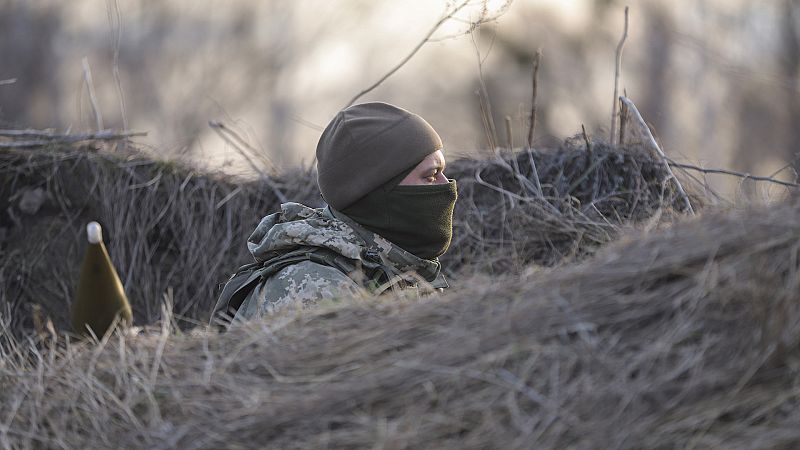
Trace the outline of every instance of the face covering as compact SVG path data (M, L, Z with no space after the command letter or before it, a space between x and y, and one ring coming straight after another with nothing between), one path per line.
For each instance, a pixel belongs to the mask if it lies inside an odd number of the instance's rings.
M342 212L366 228L422 259L433 259L444 253L449 247L452 237L452 219L457 193L456 180L450 180L447 184L427 185L396 185L407 174L403 173L346 208Z

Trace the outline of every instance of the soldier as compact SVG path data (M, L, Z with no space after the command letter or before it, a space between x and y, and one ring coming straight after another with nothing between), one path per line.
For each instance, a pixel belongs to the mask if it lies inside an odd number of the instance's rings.
M289 306L306 308L322 300L379 293L389 289L437 289L447 287L438 258L449 246L452 235L452 216L457 195L456 182L444 177L445 161L440 137L424 119L399 107L384 103L374 102L352 106L339 112L323 132L316 149L319 187L327 208L315 209L296 203L282 203L280 211L263 218L248 240L248 247L257 262L241 267L225 286L212 315L212 320L234 316L237 320L261 316Z

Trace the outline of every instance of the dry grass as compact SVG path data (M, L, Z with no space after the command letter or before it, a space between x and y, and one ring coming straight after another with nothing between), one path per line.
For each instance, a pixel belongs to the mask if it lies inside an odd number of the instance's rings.
M131 300L136 323L142 325L158 321L161 297L170 290L183 328L206 321L219 287L237 266L251 261L244 242L262 216L277 210L281 201L290 200L318 206L321 202L312 170L299 169L249 182L198 172L180 164L153 160L133 151L123 154L85 147L59 146L36 150L11 150L0 153L0 210L7 212L0 221L4 236L0 266L0 298L10 313L10 328L19 337L32 328L31 308L39 303L58 329L68 329L67 313L85 243L84 225L94 219L104 225L108 248ZM657 162L613 151L597 142L591 153L568 142L560 149L499 155L487 159L453 161L447 174L459 180L460 198L456 212L454 243L442 260L447 274L458 279L476 272L493 274L523 271L529 264L552 265L581 258L618 235L622 226L672 211L674 192ZM39 189L46 194L44 202L34 214L26 214L21 202L26 193ZM532 163L538 168L539 180L533 178Z
M183 335L167 320L161 329L133 337L115 336L100 346L43 342L37 351L5 341L0 362L0 446L63 448L605 448L797 448L799 443L800 307L800 201L768 208L713 214L611 245L589 261L525 276L490 277L476 275L443 297L419 301L389 298L331 305L317 311L275 317L221 334L199 328Z
M272 179L243 183L212 174L197 173L179 164L154 160L137 153L121 154L82 148L59 147L36 151L24 150L3 152L0 156L0 196L3 200L5 239L3 243L5 256L0 266L2 296L11 312L13 330L30 329L30 305L41 304L60 330L67 327L67 309L74 290L85 241L85 223L97 219L103 226L109 251L132 302L138 324L150 323L158 317L160 298L169 290L175 298L175 314L190 321L206 320L219 285L234 268L247 261L246 238L264 214L277 206L283 196L314 203L318 197L309 171L299 169L280 180ZM19 204L21 196L37 188L46 192L46 200L34 215L25 214Z
M648 157L636 156L635 152L618 152L601 142L593 142L591 151L587 151L583 140L574 139L566 142L558 149L497 154L495 158L458 160L448 165L448 175L457 179L459 184L459 200L456 207L453 246L441 259L446 270L451 272L502 274L523 269L532 263L548 266L572 261L593 253L599 246L616 238L625 227L648 220L658 220L662 215L671 216L682 211L682 204L662 165ZM699 207L705 199L695 195L694 201ZM697 191L700 186L690 180Z
M285 199L319 204L313 171L301 170L242 183L141 156L65 147L0 153L6 236L0 275L0 447L27 448L614 448L717 446L737 448L792 446L800 437L795 428L800 317L797 306L800 207L794 203L746 214L714 215L617 244L581 265L575 265L635 224L680 214L675 192L658 163L594 143L592 152L568 142L562 149L497 155L491 158L454 161L448 175L459 180L460 202L456 212L454 244L444 261L457 286L444 297L421 300L390 297L328 304L315 311L271 317L224 333L189 325L206 320L216 289L234 267L247 260L244 241L258 220ZM83 246L83 227L90 218L104 223L110 252L126 285L139 324L150 324L141 334L113 335L100 344L74 342L57 330L35 337L30 331L30 306L37 302L62 330ZM21 199L38 187L47 195L36 212Z

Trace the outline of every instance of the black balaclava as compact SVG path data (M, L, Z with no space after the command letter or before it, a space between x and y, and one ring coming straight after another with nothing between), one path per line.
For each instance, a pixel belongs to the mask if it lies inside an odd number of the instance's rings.
M452 237L452 219L457 193L456 181L450 179L448 183L429 185L398 185L415 167L411 167L388 181L341 211L361 225L418 257L424 259L433 259L444 253L449 247Z

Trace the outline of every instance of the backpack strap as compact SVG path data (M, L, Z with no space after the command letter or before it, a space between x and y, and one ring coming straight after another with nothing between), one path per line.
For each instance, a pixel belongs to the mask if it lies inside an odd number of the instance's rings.
M211 315L211 324L228 325L245 298L261 279L261 274L263 267L263 263L256 262L241 266L234 273L225 284L223 289L218 298Z
M331 250L323 248L307 248L287 253L281 257L264 262L256 262L244 265L238 268L225 284L212 312L210 321L212 325L228 326L232 319L247 297L259 283L288 266L305 261L309 261L335 268L346 274L356 271L358 267L356 261L345 257Z

